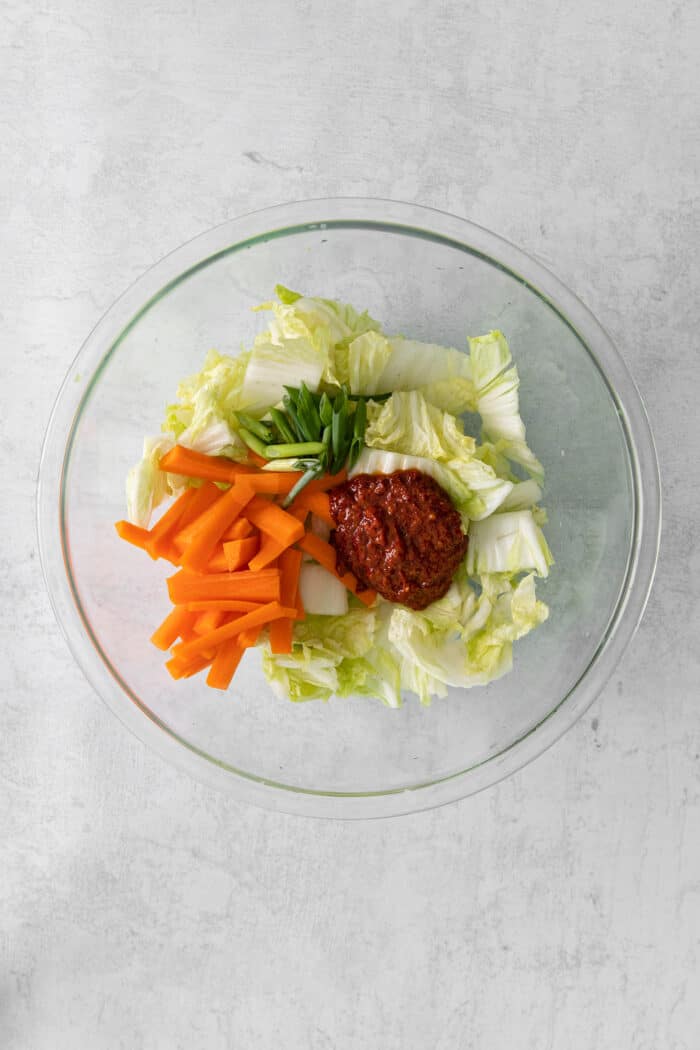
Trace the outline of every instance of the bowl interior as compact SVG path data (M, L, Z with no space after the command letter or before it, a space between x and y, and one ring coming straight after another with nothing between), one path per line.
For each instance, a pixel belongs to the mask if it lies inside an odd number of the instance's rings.
M230 246L186 271L159 292L107 347L94 371L78 376L82 396L66 454L62 478L61 523L66 570L84 628L84 642L112 678L109 700L115 708L137 705L139 716L207 763L250 777L304 792L367 794L402 791L450 778L500 755L550 717L594 662L626 585L635 535L635 485L628 440L615 397L599 365L570 322L535 288L491 257L444 237L397 225L341 221L314 226L300 225ZM530 444L546 468L547 536L557 564L537 589L550 608L550 621L515 646L513 672L486 688L458 691L424 709L413 696L396 712L361 698L295 705L276 698L266 684L257 654L248 654L229 694L222 696L195 679L173 684L148 636L167 611L166 562L154 563L116 538L112 523L124 514L124 478L139 456L144 435L158 432L165 404L173 399L179 378L198 370L209 347L236 354L267 321L250 307L270 297L277 281L314 295L345 299L377 316L387 331L464 348L466 337L499 327L508 338L521 376L521 408Z

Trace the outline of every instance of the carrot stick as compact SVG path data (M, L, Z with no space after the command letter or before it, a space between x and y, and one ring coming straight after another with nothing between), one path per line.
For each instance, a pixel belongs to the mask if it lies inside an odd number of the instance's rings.
M199 655L187 661L182 661L172 657L165 665L171 675L175 679L187 678L197 673L205 668L211 663L211 659Z
M243 571L232 573L215 573L204 575L189 573L183 570L168 578L167 582L170 599L175 604L184 604L189 602L221 599L230 600L247 600L265 603L280 600L280 574L278 569L265 569L259 572Z
M263 467L267 464L268 460L249 449L248 453L248 457L251 462L252 463L259 467Z
M174 647L173 652L181 660L212 648L238 635L249 628L268 623L282 616L296 617L296 609L288 609L282 606L276 600L261 606L258 610L245 614L205 635L186 643L181 643Z
M225 541L229 541L246 538L253 533L253 527L247 518L240 516L226 531L221 538Z
M299 497L309 495L318 492L325 492L347 480L347 471L344 469L335 475L325 475L310 482L302 491Z
M249 562L249 568L253 571L260 571L271 565L285 549L279 542L272 537L267 535L263 535L260 547L259 552L252 557Z
M243 481L235 484L227 491L189 527L192 531L191 537L183 552L182 559L183 567L197 571L204 571L217 543L222 535L253 497L253 491Z
M147 550L147 543L150 536L149 531L124 520L115 523L115 529L120 537L130 543L142 549Z
M258 626L250 628L240 634L238 637L240 643L243 648L249 648L255 646L262 630L262 625L258 625Z
M227 612L247 612L254 611L260 607L262 603L242 600L235 600L218 599L207 601L195 601L189 602L177 608L185 608L191 612L200 612L210 610L217 610Z
M178 524L178 528L173 535L173 540L176 546L181 547L185 544L190 526L196 520L222 496L221 490L212 482L208 481L198 489L193 489L195 495L184 511Z
M314 492L308 493L303 491L293 505L300 508L305 508L321 519L326 522L333 528L336 524L332 516L330 509L330 501L326 492Z
M272 472L263 471L246 476L255 492L272 495L287 495L302 475L298 472Z
M190 625L195 615L183 606L175 606L150 638L151 642L159 649L166 651L170 648L181 634L182 630Z
M217 549L207 564L207 572L212 573L220 573L230 571L222 545L219 545L219 549Z
M280 573L281 603L288 607L295 606L302 556L301 551L293 549L286 549L280 557ZM269 627L269 634L271 650L274 654L290 653L292 649L293 629L292 621L288 618L282 618L272 622Z
M227 690L245 651L238 638L235 637L221 644L218 648L206 679L207 685L213 688Z
M227 569L232 572L242 568L247 565L258 550L258 541L256 537L250 537L248 538L224 542L223 549Z
M271 536L284 548L295 542L303 536L304 532L302 524L293 516L274 503L259 496L255 496L249 503L246 512L246 516L250 522L267 535Z
M369 606L373 604L377 594L371 590L359 590L358 581L352 573L347 572L341 576L336 569L336 552L333 546L312 533L307 533L299 543L299 547L314 558L321 565L336 576L360 601Z
M193 488L188 488L177 498L150 530L150 536L147 542L147 550L152 557L162 556L162 551L167 548L167 544L171 536L177 529L184 513L197 495L197 490Z
M206 634L217 628L224 620L226 616L225 611L210 609L197 614L192 626L195 634L200 635ZM181 606L175 608L182 608Z
M184 476L213 481L233 483L241 475L253 471L253 467L240 464L224 457L208 456L176 444L172 449L163 456L159 463L159 469Z

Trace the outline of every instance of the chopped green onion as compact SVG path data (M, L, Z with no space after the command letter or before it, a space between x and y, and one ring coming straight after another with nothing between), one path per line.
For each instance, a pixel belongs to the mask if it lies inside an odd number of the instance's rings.
M270 442L273 436L270 428L262 422L245 413L237 412L236 416L239 422L247 431L266 443Z
M274 424L282 439L288 442L292 443L296 441L297 437L285 416L277 407L270 410L270 415Z
M296 410L289 397L285 397L284 401L286 411L296 435L300 441L308 440L306 434L301 426Z
M322 474L322 469L318 465L308 469L296 483L291 490L281 505L287 508L299 494L307 484Z
M324 427L327 427L331 424L333 411L333 406L327 394L324 392L321 397L319 407L319 416Z
M312 396L305 383L302 382L299 391L297 406L299 417L303 422L307 430L311 435L310 440L318 440L321 430L321 422L317 407Z
M239 428L239 435L246 445L251 449L264 458L268 458L267 446L257 437L244 428Z
M268 445L264 451L265 457L269 459L281 459L295 457L316 456L323 452L326 446L321 442L300 442L302 443L288 444Z

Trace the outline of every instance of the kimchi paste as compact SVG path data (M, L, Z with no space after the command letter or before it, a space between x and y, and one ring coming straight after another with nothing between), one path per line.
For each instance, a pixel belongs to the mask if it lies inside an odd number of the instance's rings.
M330 539L337 551L337 567L340 572L351 571L365 588L372 588L388 600L419 610L445 595L467 548L467 536L462 532L461 519L443 488L432 478L417 470L406 470L387 475L358 475L329 491L331 515L336 525Z

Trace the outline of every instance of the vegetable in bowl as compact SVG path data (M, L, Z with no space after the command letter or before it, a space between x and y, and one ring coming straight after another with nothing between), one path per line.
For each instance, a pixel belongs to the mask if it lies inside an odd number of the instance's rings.
M512 668L512 643L546 620L547 608L535 595L535 576L546 577L553 560L541 528L547 517L540 504L544 469L529 447L519 409L518 374L503 334L495 331L469 340L469 352L385 334L376 320L341 302L302 296L278 285L277 300L257 308L271 312L270 326L238 358L210 351L200 372L184 380L166 414L161 437L145 439L143 458L127 477L128 521L116 523L119 535L179 569L167 582L173 610L151 640L171 655L166 666L175 679L206 671L208 685L226 690L246 649L261 648L264 672L276 693L295 701L365 694L397 708L406 690L427 704L451 685L466 687L488 683ZM152 512L168 499L172 501L151 527Z

